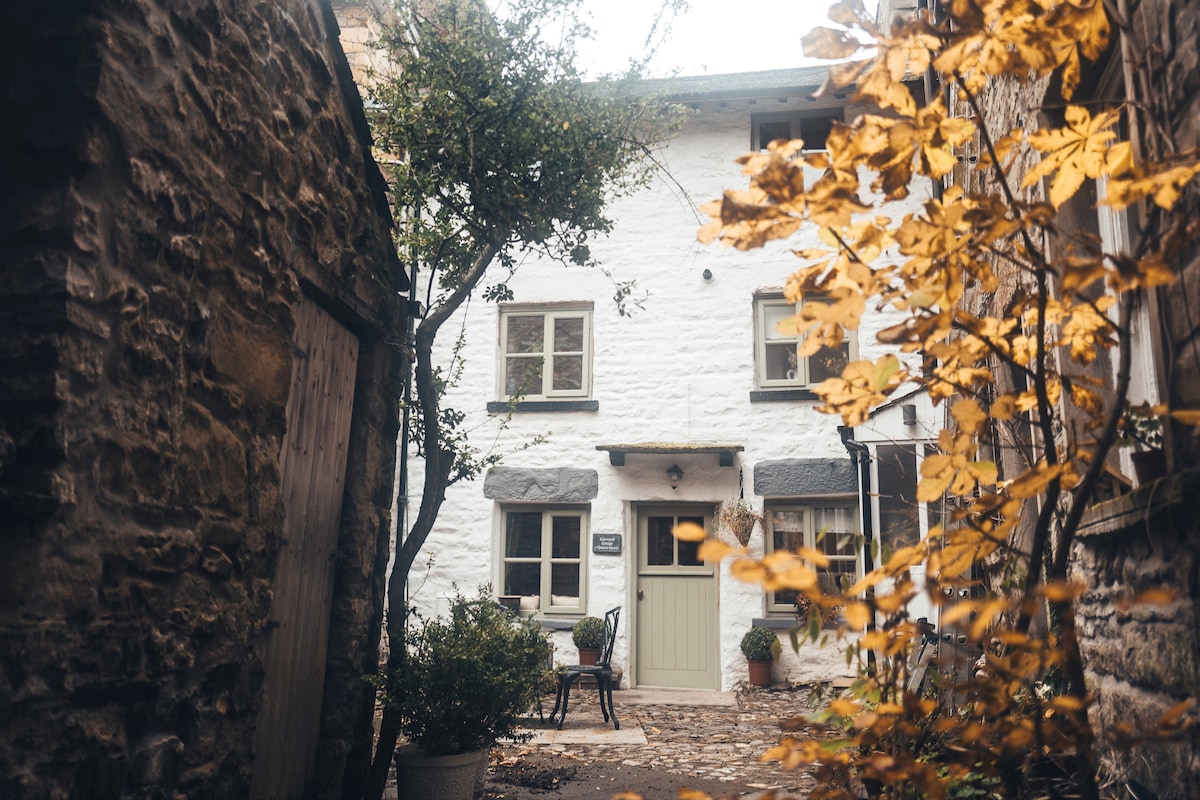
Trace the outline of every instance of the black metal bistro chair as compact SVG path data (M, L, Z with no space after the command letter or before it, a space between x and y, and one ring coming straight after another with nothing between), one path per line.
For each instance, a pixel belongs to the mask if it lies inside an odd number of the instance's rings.
M604 645L594 665L569 665L559 679L555 705L550 715L552 723L561 706L562 712L556 727L561 730L567 714L570 690L573 683L580 677L586 675L593 676L597 683L600 706L605 722L612 721L615 730L619 730L620 725L612 705L612 677L611 659L615 641L620 611L620 605L604 614L605 636Z

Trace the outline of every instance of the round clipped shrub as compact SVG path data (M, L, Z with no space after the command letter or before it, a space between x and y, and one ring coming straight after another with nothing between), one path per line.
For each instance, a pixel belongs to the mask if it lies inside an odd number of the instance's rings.
M604 643L605 626L603 620L596 617L588 616L579 620L572 629L572 640L577 648L599 649L603 647Z
M772 631L765 628L751 627L741 639L740 648L747 661L772 661L776 656L780 647L777 637Z

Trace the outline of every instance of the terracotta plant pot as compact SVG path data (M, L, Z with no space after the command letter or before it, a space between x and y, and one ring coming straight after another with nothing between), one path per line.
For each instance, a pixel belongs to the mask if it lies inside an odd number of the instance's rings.
M481 763L487 754L482 750L461 754L442 756L427 756L414 745L406 745L396 749L394 757L398 784L402 789L402 796L414 800L472 800L479 780Z
M754 661L748 661L749 680L752 685L759 687L766 687L771 685L772 681L772 661Z
M585 648L581 647L577 649L579 661L577 663L581 665L594 665L599 658L600 648Z
M1166 472L1166 464L1165 453L1161 450L1149 450L1129 453L1139 487L1164 476Z

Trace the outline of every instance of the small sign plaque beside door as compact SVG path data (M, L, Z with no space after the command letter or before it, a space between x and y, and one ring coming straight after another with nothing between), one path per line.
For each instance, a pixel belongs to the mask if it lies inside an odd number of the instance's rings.
M592 550L594 554L606 554L619 555L622 551L622 534L618 533L595 533L593 536Z

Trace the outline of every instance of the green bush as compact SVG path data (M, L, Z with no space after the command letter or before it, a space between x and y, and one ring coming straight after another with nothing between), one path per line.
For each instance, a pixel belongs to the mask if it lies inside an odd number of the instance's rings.
M769 661L774 660L780 649L778 638L772 631L765 628L751 627L743 637L740 644L740 649L748 661Z
M605 625L603 620L596 617L588 616L579 620L572 629L572 638L576 648L601 648L604 644Z
M422 628L411 632L401 665L386 677L384 702L398 710L404 735L428 755L450 755L488 748L500 738L514 738L518 720L539 700L540 686L550 654L550 644L535 623L518 620L491 599L489 588L483 587L477 598L467 599L459 594L452 603L449 620L429 620Z

